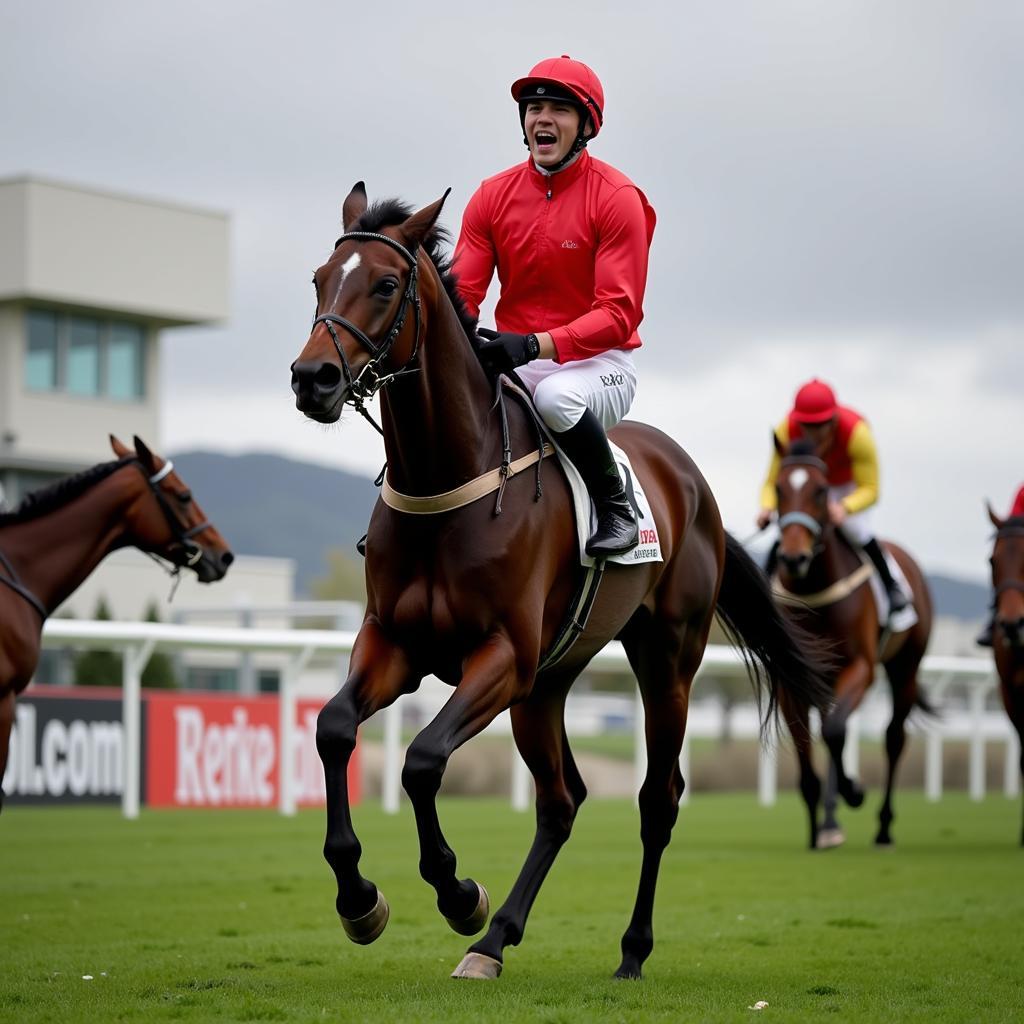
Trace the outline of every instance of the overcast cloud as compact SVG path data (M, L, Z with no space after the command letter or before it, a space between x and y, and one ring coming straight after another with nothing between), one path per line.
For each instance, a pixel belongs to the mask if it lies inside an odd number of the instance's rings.
M693 453L714 487L728 525L741 536L750 532L768 452L768 430L783 414L799 382L822 375L875 426L883 462L882 532L901 540L929 566L983 579L987 544L984 497L1003 509L1024 475L1024 429L1024 5L1016 2L797 2L605 3L429 4L180 2L168 7L97 0L16 0L0 6L0 175L31 173L226 210L232 216L232 316L225 327L167 332L164 354L164 443L169 446L278 451L376 473L383 451L357 417L330 431L306 423L291 406L287 367L304 343L312 302L310 275L337 235L340 202L355 179L365 179L371 196L399 195L421 206L454 187L442 219L456 232L464 205L480 179L525 157L507 85L543 56L567 52L593 65L605 84L607 123L591 151L624 170L644 189L658 212L640 360L641 390L633 413L664 428Z

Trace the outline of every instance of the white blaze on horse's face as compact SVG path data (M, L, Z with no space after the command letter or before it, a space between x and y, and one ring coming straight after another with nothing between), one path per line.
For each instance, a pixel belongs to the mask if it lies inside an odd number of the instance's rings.
M789 482L795 491L801 490L809 480L809 472L805 468L799 467L792 471L789 477Z
M341 280L339 286L339 291L348 275L361 265L361 257L359 253L355 252L345 260L341 267Z

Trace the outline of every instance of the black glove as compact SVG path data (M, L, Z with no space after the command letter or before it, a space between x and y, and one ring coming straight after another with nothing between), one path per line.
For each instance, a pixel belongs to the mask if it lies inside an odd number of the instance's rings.
M476 331L478 335L477 353L483 368L492 376L510 372L536 358L540 355L540 346L535 334L521 334L501 332L480 328Z

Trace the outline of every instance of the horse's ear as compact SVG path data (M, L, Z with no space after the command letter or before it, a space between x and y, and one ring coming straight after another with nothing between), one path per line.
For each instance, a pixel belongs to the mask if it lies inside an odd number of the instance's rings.
M776 451L780 457L784 457L786 453L785 448L775 430L773 428L772 435L773 442Z
M342 204L342 224L344 232L348 232L356 220L366 211L368 204L364 181L357 181Z
M449 187L440 199L412 215L401 225L400 232L410 248L414 248L420 245L433 227L451 190Z
M136 435L133 439L135 448L135 452L143 466L151 472L157 472L156 458L146 444Z
M112 450L118 458L124 458L132 455L131 450L125 445L114 435L110 433L109 438Z
M991 521L998 531L1000 529L1005 525L1005 520L1001 519L993 510L990 502L986 500L986 508Z

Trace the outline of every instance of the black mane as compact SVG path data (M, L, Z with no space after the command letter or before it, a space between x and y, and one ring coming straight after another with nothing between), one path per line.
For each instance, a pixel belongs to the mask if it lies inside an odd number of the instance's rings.
M457 290L457 279L452 270L452 257L442 247L451 244L450 234L436 223L423 242L423 248L434 265L461 324L471 343L476 337L477 320L471 316ZM400 225L416 211L412 207L396 198L375 201L352 225L348 226L347 231L379 231L384 227Z
M33 520L64 506L125 465L136 460L132 457L126 457L115 461L101 463L28 494L14 510L0 514L0 528Z
M809 456L816 457L816 447L814 443L808 439L804 438L799 438L792 441L789 445L786 452L787 457L794 456L792 457Z

